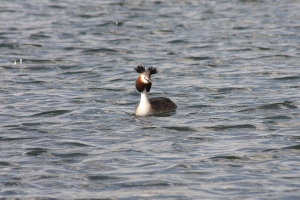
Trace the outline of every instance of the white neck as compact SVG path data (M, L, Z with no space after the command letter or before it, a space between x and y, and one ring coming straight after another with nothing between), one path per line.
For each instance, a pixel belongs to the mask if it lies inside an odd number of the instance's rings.
M148 114L150 114L150 104L148 96L148 91L147 93L146 87L141 93L141 98L139 103L135 110L135 114L137 115L144 116Z

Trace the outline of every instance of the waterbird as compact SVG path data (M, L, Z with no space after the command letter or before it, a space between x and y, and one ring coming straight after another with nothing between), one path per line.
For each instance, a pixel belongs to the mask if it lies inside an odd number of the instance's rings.
M151 75L156 74L157 74L157 69L152 67L149 67L146 71L143 65L140 65L133 69L138 73L139 73L139 76L136 80L135 84L136 88L141 94L141 98L139 103L136 107L134 111L135 114L139 116L143 116L152 115L169 112L174 111L175 111L177 107L175 103L168 98L162 97L148 98L148 91L149 93L151 88L153 81L152 83Z

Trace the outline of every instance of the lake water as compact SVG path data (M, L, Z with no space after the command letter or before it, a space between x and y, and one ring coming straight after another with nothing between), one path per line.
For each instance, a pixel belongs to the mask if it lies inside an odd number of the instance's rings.
M147 199L299 199L300 193L300 83L300 0L273 0L161 1L155 0L143 1L117 0L95 1L47 0L43 1L3 0L0 6L0 107L0 198L60 198ZM138 74L132 69L140 64L156 67L160 72L152 77L153 81L150 97L164 96L171 99L179 106L176 112L167 116L136 117L133 113L140 97L134 86Z

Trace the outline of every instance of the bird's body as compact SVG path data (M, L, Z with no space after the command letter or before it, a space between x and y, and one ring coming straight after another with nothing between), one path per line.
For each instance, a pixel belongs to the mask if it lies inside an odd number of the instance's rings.
M140 74L136 81L136 88L141 94L141 98L139 103L135 109L135 114L141 116L151 115L168 112L176 110L177 107L175 103L168 98L162 97L150 98L149 100L148 96L148 92L150 91L152 84L151 76L152 74L156 74L157 72L156 68L150 67L146 70L143 66L138 66L138 67L134 69Z

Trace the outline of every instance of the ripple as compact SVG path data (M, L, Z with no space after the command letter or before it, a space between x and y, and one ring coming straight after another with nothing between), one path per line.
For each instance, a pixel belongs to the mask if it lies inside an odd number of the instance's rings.
M231 51L240 52L247 51L253 51L253 49L249 48L244 48L242 49L231 49L227 51Z
M0 141L17 141L30 140L34 138L28 137L18 137L14 138L10 137L11 138L7 137L0 137Z
M274 80L296 80L300 79L300 76L284 76L286 77L282 77L274 78Z
M256 49L263 51L267 51L274 50L272 48L264 47L256 47Z
M36 33L29 36L30 39L45 39L50 38L52 37L48 34L44 32L38 32L40 33Z
M278 103L265 104L258 107L258 109L267 110L273 110L286 108L291 109L295 109L299 107L295 106L294 106L292 101L286 101Z
M35 80L28 80L24 81L16 81L16 83L24 84L24 85L28 84L32 85L33 84L45 84L46 82L45 81Z
M170 127L163 127L163 128L171 130L180 131L178 132L183 132L196 131L196 130L190 127L184 127L172 126Z
M191 108L202 108L211 107L211 105L201 104L197 104L199 105L189 105L186 107Z
M53 153L52 155L56 157L63 158L70 158L77 157L88 156L88 154L84 153Z
M260 105L255 108L245 109L238 112L243 112L259 110L271 110L288 109L297 109L298 107L294 105L293 106L294 102L290 101L283 101L285 102L273 103L272 103Z
M181 183L172 182L168 181L156 180L158 181L152 180L150 181L137 181L125 183L121 184L120 187L128 188L129 187L167 187L176 185L178 186L185 185Z
M231 155L225 155L227 156L223 155L225 156L215 156L208 159L211 159L215 161L226 160L242 160L243 158L237 156Z
M3 185L7 187L12 187L21 186L25 183L23 183L19 181L11 181L9 182L4 182Z
M221 88L217 89L217 92L221 94L224 93L228 93L241 90L247 90L247 88L242 88L232 87L229 87L225 88Z
M237 125L220 125L208 127L206 127L204 128L211 129L216 131L220 131L230 129L256 129L256 126L255 126L251 124L239 124Z
M274 55L268 55L258 57L260 58L266 58L279 59L292 58L293 56L282 54L276 54Z
M47 152L48 150L49 149L39 148L31 148L33 149L28 149L26 150L31 150L25 154L27 155L30 156L38 156L42 154Z
M82 53L90 54L99 53L99 52L102 53L106 53L110 54L117 53L118 51L114 49L108 48L99 48L95 49L87 49L82 51Z
M96 181L111 181L122 180L125 178L115 177L117 176L102 175L91 175L87 176L89 180Z
M171 168L176 169L189 169L193 168L189 165L185 164L179 164Z
M61 73L61 75L66 75L81 74L92 74L92 72L87 70L86 71L82 70L77 70L79 71L70 71Z
M245 30L250 28L247 26L236 26L231 29L236 30Z
M294 146L290 146L282 148L283 149L287 149L300 150L300 145L292 145Z
M61 115L72 112L71 110L54 110L50 111L47 111L35 114L30 117L50 117L48 116L52 117Z
M291 140L295 140L296 142L300 142L300 136L291 136L291 138L290 136Z
M204 56L189 56L191 57L186 57L187 59L195 61L209 60L213 58L205 56Z
M262 119L274 119L272 120L279 119L293 119L291 117L284 115L275 115L277 116L266 117Z
M9 162L1 161L0 161L0 167L5 167L13 165Z
M197 141L201 142L199 141L203 142L216 140L214 138L206 137L197 137L193 136L195 137L188 137L183 140Z
M77 142L63 142L59 144L62 145L68 145L80 147L84 147L91 146L83 143Z
M32 59L26 58L28 59L24 59L23 62L26 62L34 64L46 64L53 63L53 61L52 60L42 59ZM35 70L45 70L48 68L45 66L26 66L30 69Z
M167 43L174 44L187 43L189 43L184 40L180 40L178 39L176 40L172 40Z

